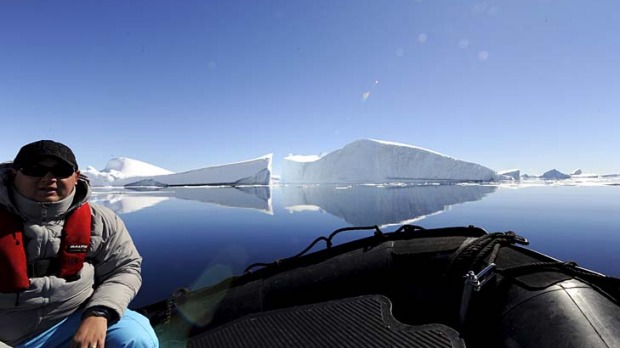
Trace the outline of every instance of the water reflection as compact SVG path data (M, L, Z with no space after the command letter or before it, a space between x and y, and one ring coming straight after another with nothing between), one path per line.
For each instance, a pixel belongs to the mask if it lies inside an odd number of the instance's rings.
M204 188L181 187L173 189L174 197L181 199L197 201L205 203L210 203L229 207L251 209L259 210L269 214L273 214L273 210L271 200L271 191L269 186L249 186L245 187L241 186L239 187L220 187Z
M152 195L147 192L135 195L133 194L129 194L124 191L113 191L109 192L94 192L90 201L106 206L118 214L122 214L134 212L156 205L171 198L170 196Z
M271 192L269 187L263 186L251 186L245 187L242 186L238 187L174 187L158 189L146 188L139 188L110 191L101 191L93 193L92 200L113 210L118 214L122 214L136 211L151 207L167 200L174 198L214 204L228 207L250 209L258 210L268 214L273 214L271 202Z
M386 225L409 223L421 218L444 211L453 205L479 200L496 190L496 186L466 185L417 185L415 186L361 186L339 187L313 186L308 187L290 186L282 188L282 204L289 212L310 211L321 210L338 217L350 224L355 226Z
M324 185L310 186L281 186L281 206L291 213L306 211L322 211L337 217L352 225L360 226L367 225L388 225L408 223L443 211L454 205L479 200L496 190L496 186L468 185L454 185L376 186L349 186L345 187ZM246 187L180 187L156 189L130 189L93 193L93 201L106 206L120 214L133 212L153 206L172 198L201 202L236 208L252 209L273 215L271 187L266 186L250 186Z

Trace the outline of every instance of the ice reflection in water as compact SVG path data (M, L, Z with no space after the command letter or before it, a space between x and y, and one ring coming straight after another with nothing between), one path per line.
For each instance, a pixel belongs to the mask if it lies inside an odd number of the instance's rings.
M339 218L348 224L356 226L381 225L391 225L408 223L443 211L454 205L479 200L496 190L496 186L470 185L453 185L372 186L368 185L359 185L346 187L325 185L305 186L285 186L278 188L282 191L281 205L290 212L311 211L323 211ZM120 214L133 212L151 207L173 198L213 204L229 207L258 210L273 215L271 187L265 186L251 187L179 187L159 189L129 190L121 190L109 192L101 192L94 194L93 201L106 206Z
M404 186L386 186L382 187L361 185L344 188L334 186L282 187L282 205L292 212L308 209L319 209L340 218L353 226L390 225L408 223L427 216L444 211L453 205L479 200L496 190L496 186L466 185L426 185Z

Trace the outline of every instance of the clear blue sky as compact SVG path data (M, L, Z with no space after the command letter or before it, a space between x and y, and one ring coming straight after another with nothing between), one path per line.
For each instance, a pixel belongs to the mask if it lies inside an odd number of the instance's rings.
M372 138L416 145L499 170L518 168L524 173L539 174L553 167L565 172L581 167L587 173L620 173L620 3L616 1L487 1L395 0L221 1L195 0L173 1L53 1L7 1L0 3L0 116L2 120L1 160L12 159L21 145L39 139L55 139L73 147L81 166L92 165L101 170L110 158L123 156L141 160L178 171L243 160L274 152L274 168L277 173L283 157L291 153L307 155L333 151L358 138Z

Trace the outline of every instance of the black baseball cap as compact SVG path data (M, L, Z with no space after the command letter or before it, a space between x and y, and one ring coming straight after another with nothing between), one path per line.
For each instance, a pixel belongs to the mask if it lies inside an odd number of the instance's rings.
M44 157L52 157L62 161L71 166L75 171L79 168L74 154L70 148L61 143L50 140L40 140L23 146L19 151L13 162L13 168L18 169L35 164Z

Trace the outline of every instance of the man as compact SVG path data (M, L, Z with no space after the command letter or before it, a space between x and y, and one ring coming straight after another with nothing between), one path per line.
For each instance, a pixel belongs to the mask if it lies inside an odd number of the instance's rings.
M89 182L80 174L74 154L68 146L49 140L42 140L22 146L11 165L5 163L0 173L0 347L77 347L81 348L126 347L158 347L157 338L147 318L126 308L141 286L141 259L123 222L115 213L105 207L87 202L91 192Z

